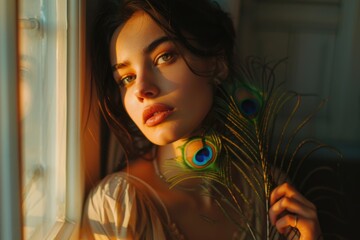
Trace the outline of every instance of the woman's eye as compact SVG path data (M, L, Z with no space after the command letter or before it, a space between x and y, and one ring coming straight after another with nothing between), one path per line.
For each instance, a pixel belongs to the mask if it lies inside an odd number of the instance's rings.
M165 54L161 54L155 61L155 65L160 65L162 64L171 62L174 58L175 57L174 54L170 53L163 53Z
M123 87L129 84L133 81L135 80L136 76L134 75L129 75L124 77L123 76L120 80L119 85L121 87Z

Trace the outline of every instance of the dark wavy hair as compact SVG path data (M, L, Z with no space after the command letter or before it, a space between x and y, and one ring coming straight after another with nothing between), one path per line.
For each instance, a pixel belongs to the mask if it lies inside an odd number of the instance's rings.
M94 22L94 27L92 30L90 46L91 70L91 79L97 91L98 103L101 111L111 131L115 134L119 141L127 159L133 159L143 155L151 149L152 145L144 136L129 117L122 104L119 89L113 78L113 74L110 61L110 42L113 34L116 29L130 19L133 14L138 11L143 11L149 15L161 28L166 33L170 39L175 40L196 56L207 58L214 58L220 60L225 63L230 76L234 70L233 66L234 58L234 43L235 33L232 21L228 14L223 11L216 2L205 0L109 0L102 2L98 16ZM192 71L194 70L189 66Z

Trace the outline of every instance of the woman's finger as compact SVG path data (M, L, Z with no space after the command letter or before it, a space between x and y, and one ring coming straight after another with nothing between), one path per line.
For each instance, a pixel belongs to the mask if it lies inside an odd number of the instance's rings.
M297 215L288 213L276 221L276 225L275 226L278 231L282 234L287 235L291 232L289 230L291 227L292 231L292 233L298 233L297 235L299 236L301 240L308 240L319 239L319 236L321 236L321 232L319 224L317 218L307 218ZM293 238L293 234L291 235Z
M271 222L281 234L294 237L294 233L302 239L316 239L321 233L320 226L318 220L316 206L305 198L305 197L289 184L285 183L275 188L271 194L270 198L270 202L269 217Z
M316 209L316 208L313 203L312 203L309 201L301 194L290 184L289 183L285 183L281 185L280 185L273 190L270 196L270 205L272 205L280 199L284 197L290 198L291 199L295 199L299 202L300 202L310 208Z
M279 219L277 220L275 225L278 231L282 234L288 233L289 227L293 228L297 228L299 223L299 216L294 214L287 214L285 215Z
M317 213L315 207L309 207L302 202L301 202L294 198L284 197L280 199L271 206L269 210L269 215L271 223L273 224L283 215L290 212L291 213L307 218L316 218Z

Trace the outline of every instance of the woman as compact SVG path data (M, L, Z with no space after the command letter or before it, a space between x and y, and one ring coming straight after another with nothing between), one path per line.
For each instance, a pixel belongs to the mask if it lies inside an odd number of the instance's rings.
M216 119L214 99L225 98L223 86L234 86L239 76L234 61L234 31L231 20L216 4L206 0L185 1L179 0L126 0L122 1L110 1L103 10L97 22L92 47L92 75L96 85L101 109L112 131L117 135L127 159L127 166L119 172L106 177L90 194L85 210L84 223L84 238L95 239L263 239L267 236L274 238L285 236L290 239L318 239L321 235L315 206L290 185L286 183L274 186L265 201L257 200L243 176L231 167L234 160L217 142L223 140L220 133L229 134L224 123ZM233 185L238 190L239 196L234 196L232 191L228 191ZM237 207L228 203L225 199L235 199ZM266 226L268 222L276 229L275 233L268 230L272 226ZM224 162L229 163L229 169L225 167ZM239 172L252 171L248 169Z

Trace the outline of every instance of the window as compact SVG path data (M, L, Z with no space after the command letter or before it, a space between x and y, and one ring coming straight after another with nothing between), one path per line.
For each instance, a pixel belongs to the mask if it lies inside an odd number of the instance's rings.
M26 239L43 239L50 231L58 219L63 219L65 208L65 195L66 139L66 73L66 26L66 14L62 14L64 6L60 3L56 6L53 1L42 2L38 1L20 1L19 9L20 25L19 33L20 95L20 123L22 128L21 132L23 191L24 235Z
M0 190L1 219L0 224L0 239L68 239L72 237L77 240L76 231L80 220L82 199L82 183L80 145L80 81L82 74L80 63L82 37L79 31L81 24L81 1L59 0L50 0L46 1L36 0L0 1L2 26L6 31L7 41L0 40L1 67L1 111L1 171L4 175ZM14 218L12 224L5 223Z

